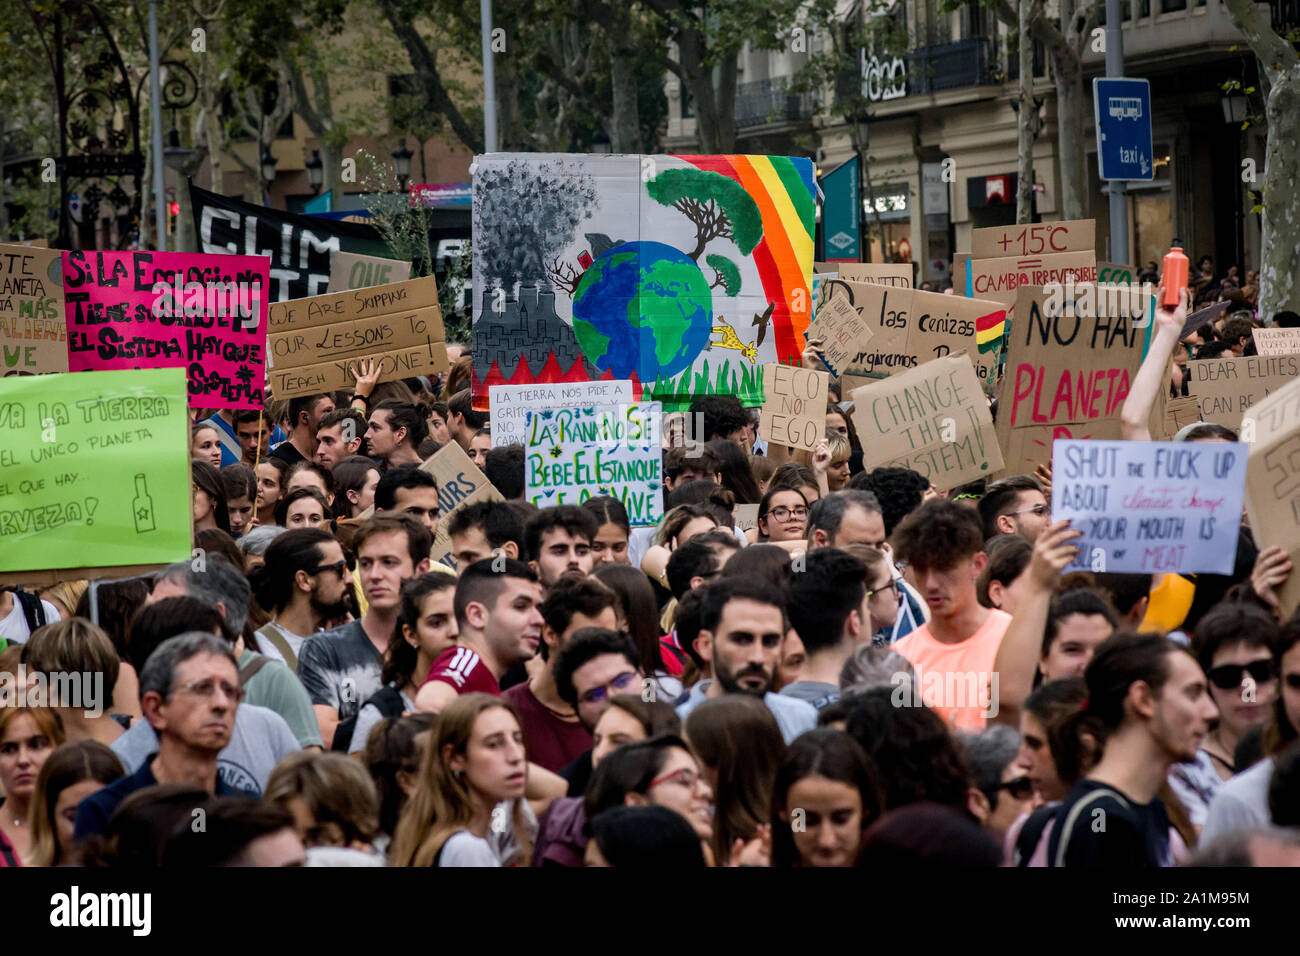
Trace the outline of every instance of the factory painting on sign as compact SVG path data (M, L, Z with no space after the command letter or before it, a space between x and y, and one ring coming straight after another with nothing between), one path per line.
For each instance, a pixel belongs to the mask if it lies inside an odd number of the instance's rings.
M555 154L495 154L477 158L474 173L473 353L472 384L476 405L486 407L491 385L630 379L637 399L662 401L668 410L683 410L697 394L732 394L753 407L762 403L764 363L798 363L809 319L815 209L812 162L808 159L758 156L598 156Z

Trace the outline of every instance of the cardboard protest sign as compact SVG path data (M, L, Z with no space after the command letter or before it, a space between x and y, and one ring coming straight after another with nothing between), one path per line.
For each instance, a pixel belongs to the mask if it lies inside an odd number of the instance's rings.
M1098 271L1097 280L1098 284L1106 284L1125 285L1135 282L1137 273L1134 266L1098 261L1097 266Z
M626 506L631 526L654 526L662 517L662 452L660 438L661 403L656 402L530 411L527 418L526 471L526 499L541 508L561 504L579 504L594 496L611 495Z
M829 376L826 372L772 363L764 367L765 401L760 414L758 435L765 440L796 448L812 450L824 436L826 424L826 408L828 400Z
M913 269L910 263L846 263L836 263L839 278L856 283L885 285L898 288L913 288Z
M1253 330L1253 336L1258 355L1267 356L1293 354L1300 354L1300 329L1292 328L1258 328Z
M0 375L53 373L68 371L68 349L61 278L62 268L62 251L17 244L0 244Z
M339 251L334 256L330 269L330 277L327 292L334 293L404 281L410 278L411 262Z
M909 468L928 478L937 490L943 491L1002 470L1003 462L987 401L968 355L961 354L932 360L915 368L858 388L853 393L853 420L863 449L863 465L867 470L881 466Z
M448 366L444 331L434 277L430 276L382 286L293 300L272 305L269 314L269 374L272 393L277 399L350 387L355 381L354 367L360 359L375 358L381 366L380 382L447 370Z
M450 537L446 529L450 526L450 517L462 508L479 501L504 501L503 496L488 480L456 441L451 441L423 463L419 468L433 475L438 484L439 512L438 528L431 553L432 560L456 568Z
M1018 256L1038 256L1070 252L1090 251L1095 249L1096 222L1090 219L1021 225L1013 225L974 229L972 235L971 258L979 259Z
M1152 326L1144 321L1150 304L1141 298L1098 295L1095 286L1075 286L1069 298L1060 288L1046 294L1038 286L1025 286L1018 289L1017 319L1011 331L997 417L997 434L1009 474L1029 473L1051 456L1052 441L1058 438L1117 439L1121 437L1120 413L1149 342ZM1157 429L1163 421L1163 406L1158 407Z
M184 370L171 368L10 377L0 381L0 570L0 583L47 586L60 581L135 573L191 557L190 431Z
M1016 301L1016 290L1023 285L1040 289L1050 284L1091 283L1096 281L1096 261L1094 253L1086 251L1050 255L978 259L974 257L967 262L967 295L1001 303L1013 309ZM1014 313L1008 317L1014 319Z
M69 371L180 367L186 369L190 406L203 408L258 409L264 406L269 261L266 257L156 252L78 251L63 252L62 273L68 335Z
M1201 419L1233 429L1240 429L1245 411L1300 375L1300 355L1278 355L1201 359L1188 362L1189 393L1199 400Z
M1246 421L1254 433L1254 441L1247 446L1249 458L1246 485L1246 510L1257 547L1262 551L1273 546L1282 547L1290 556L1293 566L1300 566L1300 381L1294 381L1275 391L1250 408ZM1300 604L1300 575L1293 571L1276 590L1284 620L1288 619Z
M767 362L798 363L811 310L809 285L814 253L815 189L811 159L744 155L672 156L495 153L476 158L473 185L473 391L476 407L487 408L490 385L602 379L632 380L638 400L661 400L668 410L685 410L693 398L708 394L732 394L751 407L762 403L761 367Z
M736 504L732 510L734 525L744 531L754 530L757 526L759 503L752 504Z
M825 295L825 300L819 304L815 317L808 330L809 339L818 338L824 343L818 354L829 370L831 376L837 378L851 362L861 346L865 346L874 333L870 325L850 303L848 295Z
M512 444L526 444L526 417L529 410L629 403L633 401L633 386L630 381L602 380L591 382L557 383L540 383L532 385L503 385L490 387L490 427L493 448Z
M1200 421L1199 406L1198 400L1194 397L1179 397L1167 400L1165 411L1165 440L1172 440L1182 428Z
M1170 442L1086 441L1059 439L1054 442L1052 460L1052 521L1071 519L1073 527L1084 534L1074 542L1081 549L1071 569L1131 573L1231 573L1234 564L1247 469L1246 449L1243 445Z

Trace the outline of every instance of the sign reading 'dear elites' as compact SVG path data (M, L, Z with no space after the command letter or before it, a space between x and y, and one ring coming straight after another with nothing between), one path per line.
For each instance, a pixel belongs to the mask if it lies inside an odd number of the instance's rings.
M526 417L529 411L547 408L568 408L591 405L606 405L633 401L633 387L630 381L605 380L588 382L492 386L490 390L490 426L492 447L527 443Z
M663 407L657 402L624 405L530 411L527 418L526 471L526 498L539 508L562 504L580 504L592 497L611 495L625 505L631 526L654 526L662 517L662 454L659 425Z
M408 261L361 255L340 251L334 255L327 292L334 293L408 280L412 264Z
M63 252L63 279L70 371L178 367L186 369L191 407L259 410L264 404L268 261L265 257L156 252L77 251Z
M1075 285L1073 299L1031 286L1020 287L1016 310L1019 317L1012 329L997 418L997 433L1009 473L1029 472L1050 457L1053 440L1060 438L1119 439L1121 409L1147 347L1151 326L1137 327L1149 308L1144 298L1130 303L1127 297L1098 296L1085 286ZM1158 404L1156 426L1163 428L1163 403Z
M429 276L403 282L273 304L270 310L269 339L271 392L277 399L350 387L356 379L353 369L359 359L375 358L381 363L380 383L448 369L444 330L439 307L435 277Z
M1230 573L1234 565L1247 466L1246 448L1240 445L1171 442L1087 441L1057 439L1052 446L1052 520L1070 519L1083 536L1075 541L1080 550L1072 569L1128 573Z
M988 258L1018 256L1037 256L1067 252L1090 251L1095 249L1095 220L1091 219L973 229L972 234L971 258Z
M811 450L824 437L828 394L829 376L826 372L770 363L764 367L764 379L766 398L761 410L758 431L759 437L782 445Z
M1271 546L1280 546L1289 554L1293 565L1300 565L1300 379L1285 385L1251 407L1246 419L1251 425L1255 439L1248 447L1249 461L1246 486L1246 508L1257 545L1261 551ZM1285 620L1289 618L1300 604L1300 575L1293 571L1276 590Z
M868 469L881 466L909 468L930 479L935 488L942 491L1001 470L1003 462L986 398L968 355L960 354L929 361L916 368L859 388L853 392L853 419L864 453L863 465Z
M1300 376L1300 355L1255 356L1204 359L1190 362L1187 367L1189 378L1188 393L1199 400L1202 420L1235 429L1241 427L1244 413L1257 402Z
M670 410L684 410L695 396L730 393L752 407L762 403L761 369L765 362L798 363L810 314L809 278L812 270L815 215L813 165L810 159L760 156L619 156L499 153L476 157L473 185L473 390L477 408L487 408L490 385L603 379L632 380L638 399L663 401Z
M92 578L144 570L191 557L191 499L186 377L182 369L171 368L10 377L0 381L0 567L0 582L46 586L61 580Z
M68 371L68 351L61 276L62 251L15 244L0 244L0 376L27 373L35 374Z

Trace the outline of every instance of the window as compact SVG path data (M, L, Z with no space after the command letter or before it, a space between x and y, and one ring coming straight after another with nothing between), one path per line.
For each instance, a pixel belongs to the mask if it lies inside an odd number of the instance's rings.
M1188 6L1187 0L1160 0L1161 8L1161 13L1168 13L1186 10Z

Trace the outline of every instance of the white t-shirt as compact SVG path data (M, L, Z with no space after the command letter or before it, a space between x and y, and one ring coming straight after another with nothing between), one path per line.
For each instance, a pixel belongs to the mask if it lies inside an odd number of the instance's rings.
M279 661L288 665L288 663L275 644L264 635L264 631L274 628L275 632L287 643L296 657L300 656L302 646L308 638L293 633L275 622L271 622L255 633L258 651L271 659Z
M13 609L0 623L0 637L10 642L18 644L24 644L28 641L30 634L23 608L17 596L13 595ZM55 606L46 601L41 600L47 624L61 621L61 616Z

